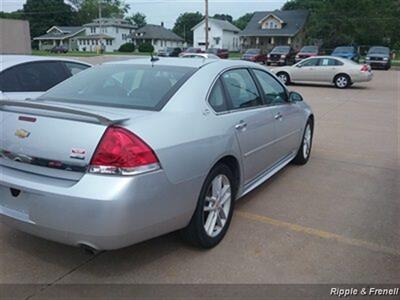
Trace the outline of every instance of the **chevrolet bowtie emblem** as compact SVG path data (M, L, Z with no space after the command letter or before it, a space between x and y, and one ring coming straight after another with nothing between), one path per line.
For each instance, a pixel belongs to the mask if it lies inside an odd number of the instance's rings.
M18 129L15 133L16 136L22 139L24 139L30 136L31 133L23 129Z

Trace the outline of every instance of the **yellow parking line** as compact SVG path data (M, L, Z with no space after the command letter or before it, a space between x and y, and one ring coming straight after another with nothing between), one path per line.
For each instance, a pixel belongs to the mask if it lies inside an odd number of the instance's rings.
M370 250L384 253L397 256L400 256L400 252L399 250L377 244L362 240L349 238L333 233L299 225L286 222L278 220L268 217L243 211L236 210L235 214L243 218L250 220L268 224L287 229L293 231L302 233L330 240L334 240L338 242L350 245L364 248Z

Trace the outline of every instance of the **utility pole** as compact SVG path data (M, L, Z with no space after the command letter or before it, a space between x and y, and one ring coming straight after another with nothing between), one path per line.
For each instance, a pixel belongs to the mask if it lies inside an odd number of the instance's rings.
M208 0L205 0L205 48L207 51L209 44L209 21L208 4Z
M101 49L102 47L102 35L101 37L102 33L102 0L99 0L98 4L99 12L99 27L100 35L99 44L101 45L98 45L98 49Z

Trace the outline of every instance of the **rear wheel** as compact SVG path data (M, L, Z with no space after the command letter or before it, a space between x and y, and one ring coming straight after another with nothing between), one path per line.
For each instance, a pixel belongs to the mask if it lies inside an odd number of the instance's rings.
M351 85L351 81L349 76L345 74L340 74L336 76L334 80L334 83L337 88L344 89L350 86Z
M293 163L299 165L303 165L307 163L310 157L312 147L313 133L313 124L311 119L309 119L306 125L303 135L302 143L301 144L297 154L293 161Z
M200 194L195 212L188 226L182 230L182 235L185 240L196 246L207 249L216 246L224 237L229 227L233 212L235 195L237 189L233 173L230 168L224 164L220 164L213 168L204 183Z
M289 85L290 83L290 77L288 73L284 72L279 72L277 75L280 80L286 85Z

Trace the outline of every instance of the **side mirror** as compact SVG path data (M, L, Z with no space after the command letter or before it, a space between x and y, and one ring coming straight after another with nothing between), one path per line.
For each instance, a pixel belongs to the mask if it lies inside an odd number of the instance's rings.
M297 64L296 66L295 64L295 67L300 68L302 68L302 65L301 64Z
M302 95L296 92L290 92L289 95L289 101L293 103L298 102L302 102L303 100L303 99Z

